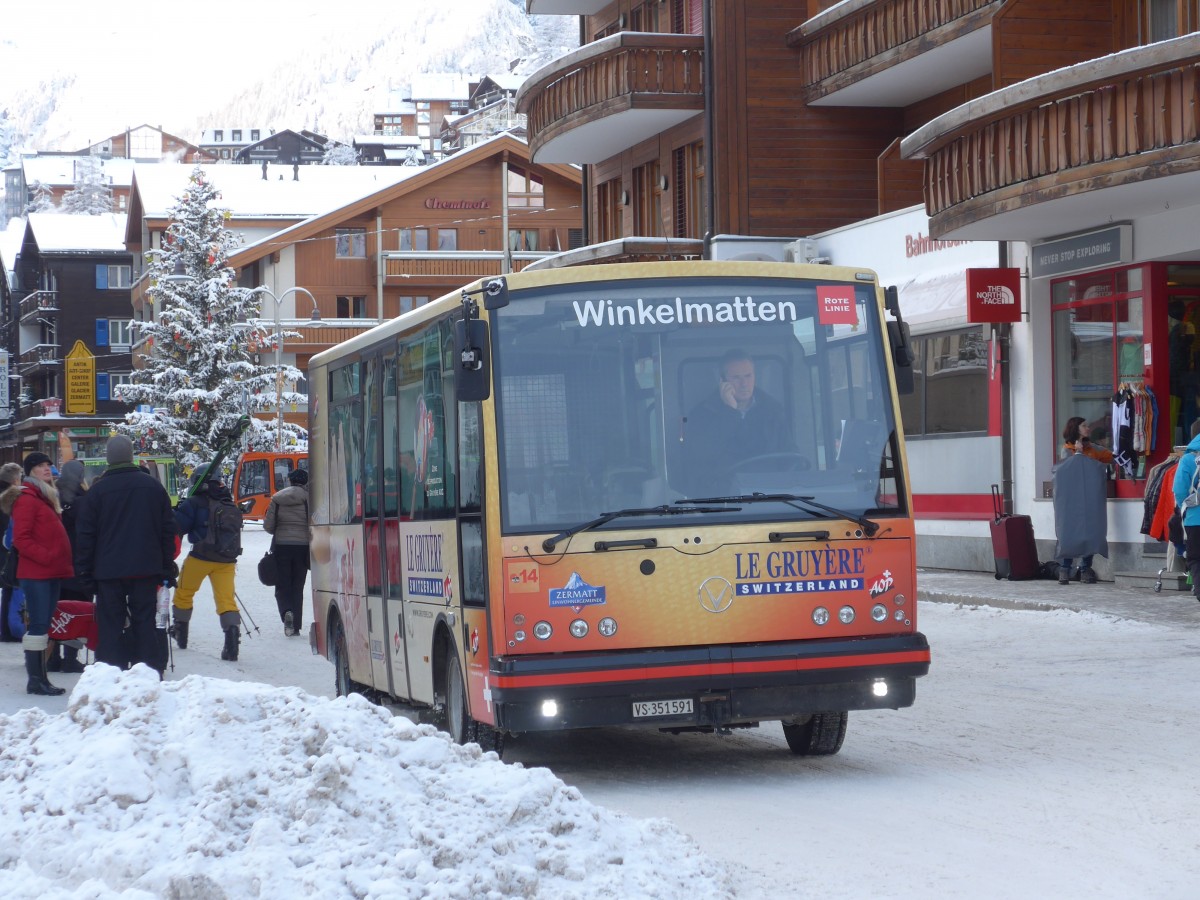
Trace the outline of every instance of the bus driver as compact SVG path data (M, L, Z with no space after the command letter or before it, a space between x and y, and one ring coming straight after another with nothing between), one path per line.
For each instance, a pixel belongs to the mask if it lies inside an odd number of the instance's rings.
M732 482L732 468L740 461L769 454L794 452L795 448L788 432L787 418L781 403L756 388L755 363L745 351L734 349L725 353L720 362L718 390L689 413L686 420L685 443L688 460L690 491L695 492L728 491Z

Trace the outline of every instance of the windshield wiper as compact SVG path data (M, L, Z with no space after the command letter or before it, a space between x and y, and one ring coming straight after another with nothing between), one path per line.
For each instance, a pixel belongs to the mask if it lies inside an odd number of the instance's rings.
M867 537L873 537L879 529L879 525L863 516L817 502L813 496L786 494L769 494L755 492L750 494L705 498L690 498L675 502L701 504L724 503L780 502L809 513L824 512L831 516L849 519L859 525L863 530Z
M617 518L629 516L674 515L701 513L710 513L737 512L737 508L732 510L725 506L717 507L693 506L676 506L662 505L662 506L642 508L632 508L604 513L599 517L564 531L543 541L542 546L545 552L553 551L558 542L571 537L579 533L599 527Z

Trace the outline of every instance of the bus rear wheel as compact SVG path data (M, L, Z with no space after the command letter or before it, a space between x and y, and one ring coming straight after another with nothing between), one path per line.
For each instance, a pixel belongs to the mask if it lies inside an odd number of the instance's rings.
M446 691L444 712L445 728L455 742L459 744L476 743L486 752L491 751L502 755L503 747L502 733L489 725L475 721L469 714L467 700L460 666L456 653L451 652L446 655L446 666L445 679Z
M793 754L807 756L817 756L834 755L840 750L846 733L848 721L848 712L843 711L816 713L805 719L782 723L784 735L788 745Z

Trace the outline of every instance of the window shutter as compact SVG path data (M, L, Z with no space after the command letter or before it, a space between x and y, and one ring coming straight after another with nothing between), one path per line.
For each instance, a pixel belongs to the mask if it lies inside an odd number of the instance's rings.
M96 388L97 400L110 400L109 373L97 373L96 378Z
M109 331L107 319L96 319L96 329L95 333L96 343L99 347L105 347L109 346Z
M108 290L108 269L107 265L96 265L96 290Z

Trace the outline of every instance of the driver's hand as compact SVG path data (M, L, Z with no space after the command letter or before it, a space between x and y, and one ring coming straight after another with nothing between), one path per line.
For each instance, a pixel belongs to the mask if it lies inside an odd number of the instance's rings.
M720 387L720 395L722 402L733 409L737 409L737 402L734 395L735 388L731 381L722 381Z

